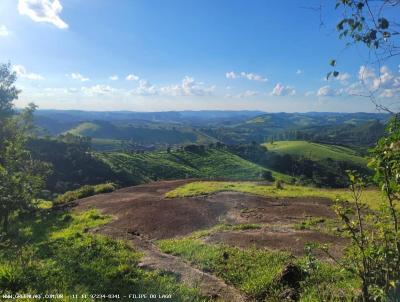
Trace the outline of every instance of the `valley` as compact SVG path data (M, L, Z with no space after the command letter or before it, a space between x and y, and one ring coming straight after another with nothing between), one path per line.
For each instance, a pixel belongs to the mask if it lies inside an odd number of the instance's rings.
M371 178L372 170L367 165L367 149L377 133L368 131L370 123L383 126L385 116L356 114L303 114L276 114L247 117L245 113L213 114L217 117L206 119L202 111L202 119L191 122L160 113L156 115L159 120L169 116L167 121L154 120L138 121L78 121L80 114L72 127L50 136L44 136L43 127L38 135L29 139L27 146L34 160L47 162L51 167L51 172L39 197L36 213L12 227L20 233L18 240L33 239L26 247L35 251L31 256L47 275L56 269L55 280L67 291L71 288L80 293L86 293L98 288L94 283L101 267L106 263L107 273L98 285L110 289L116 284L120 296L131 296L130 286L140 289L134 296L145 301L149 295L156 295L159 300L188 301L307 301L329 300L335 297L344 300L357 298L360 279L356 275L343 271L336 263L346 255L352 240L336 213L337 200L352 201L354 196L348 188L347 170L353 170L367 177L362 199L367 211L377 211L385 199ZM311 129L322 129L329 124L330 129L342 124L344 119L353 131L342 137L340 142L348 141L360 130L368 138L365 143L335 144L302 135ZM11 275L24 287L23 277L32 266L22 267L10 247L0 253L0 260L7 256L20 271ZM28 277L30 286L51 289L55 286L38 272ZM83 251L88 245L87 257L78 263L71 258L79 251ZM68 267L87 273L79 278L80 288Z

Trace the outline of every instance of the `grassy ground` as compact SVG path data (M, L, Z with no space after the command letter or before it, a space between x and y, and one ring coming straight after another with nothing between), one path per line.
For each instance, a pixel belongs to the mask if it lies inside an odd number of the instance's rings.
M269 150L275 152L285 154L289 154L293 156L303 156L312 160L318 161L319 160L330 158L337 161L343 161L355 163L360 165L365 166L367 162L365 158L358 156L354 150L344 147L340 146L330 145L315 143L304 141L277 141L272 143L274 144L268 143L264 144Z
M165 151L147 152L142 154L130 153L100 153L96 155L109 165L115 171L129 176L134 181L148 182L151 179L173 179L193 177L215 179L254 180L260 180L262 175L263 171L270 171L256 164L250 162L224 150L210 149L200 153L196 153L185 151L174 151L169 153ZM272 171L271 172L275 178L289 180L289 176Z
M173 301L206 301L201 298L196 290L187 288L170 276L142 270L137 267L141 255L130 248L123 242L110 239L103 236L91 234L88 230L108 222L110 218L99 214L95 209L84 213L75 213L44 211L29 217L23 217L23 223L14 223L12 239L0 242L0 299L5 294L25 293L34 294L44 293L51 294L63 294L64 298L56 301L93 301L90 296L80 299L72 299L69 295L73 293L78 295L101 294L119 294L122 301L130 300L122 296L132 294L172 294ZM102 300L111 300L106 298ZM158 301L161 299L152 299Z
M177 188L167 193L166 197L172 198L177 197L185 197L203 195L223 191L233 191L259 195L264 196L276 197L280 198L287 197L325 197L333 200L339 197L345 199L351 199L351 195L349 191L345 189L327 189L288 185L284 185L284 189L278 189L272 185L261 185L251 182L231 182L209 181L199 181L187 184ZM382 196L380 191L372 189L364 190L362 197L364 202L368 204L372 208L377 208L382 200Z
M289 264L294 264L300 267L305 271L309 270L310 261L305 258L297 259L285 253L251 248L247 249L241 249L224 245L217 245L207 244L201 241L201 237L209 234L213 230L196 233L184 238L165 240L159 241L158 244L162 251L181 257L195 266L205 271L209 271L223 279L228 283L238 288L258 301L282 301L280 295L284 289L284 285L279 281L279 277L284 268ZM352 301L359 285L357 278L342 271L333 265L316 261L312 272L306 273L301 283L300 296L300 301Z

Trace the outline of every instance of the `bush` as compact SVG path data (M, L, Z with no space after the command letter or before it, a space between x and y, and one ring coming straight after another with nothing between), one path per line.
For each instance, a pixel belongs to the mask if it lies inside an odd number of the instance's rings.
M261 177L263 180L267 180L271 181L275 179L273 177L271 171L265 170L264 170L261 175Z
M275 184L275 188L278 189L284 189L283 182L282 180L276 180Z
M65 193L56 197L54 201L55 204L60 204L70 202L79 199L103 193L107 193L115 191L115 190L117 186L113 183L104 183L106 184L101 184L93 186L89 185L86 185L76 190L72 191L65 192Z
M104 184L100 184L95 186L94 191L95 189L95 194L108 193L115 191L117 189L117 185L113 183L106 183Z

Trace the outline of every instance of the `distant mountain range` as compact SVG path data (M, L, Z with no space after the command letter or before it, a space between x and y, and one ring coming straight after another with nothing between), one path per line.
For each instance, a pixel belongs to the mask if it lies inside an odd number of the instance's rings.
M254 141L259 143L271 140L295 140L300 139L347 145L372 145L383 133L385 124L390 117L387 113L343 113L321 112L297 113L267 113L259 111L180 111L158 112L130 112L126 111L112 112L79 111L75 110L38 110L35 114L35 122L42 129L42 133L52 136L69 133L93 138L94 146L101 150L111 150L125 148L134 145L175 145L195 143L206 144L218 141L229 144L248 143Z

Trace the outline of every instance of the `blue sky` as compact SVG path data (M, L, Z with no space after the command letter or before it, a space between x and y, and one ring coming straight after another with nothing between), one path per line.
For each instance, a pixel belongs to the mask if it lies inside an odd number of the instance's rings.
M379 71L367 65L368 53L363 49L353 48L340 55L338 68L341 72L339 79L327 81L323 78L330 69L328 62L330 58L339 56L344 47L344 42L337 39L334 26L338 18L335 14L333 1L326 1L323 19L326 25L321 27L319 12L305 8L319 5L321 0L266 1L262 0L117 0L1 0L0 5L0 62L10 62L19 76L18 85L23 91L16 105L21 106L33 101L42 108L99 110L123 110L148 111L214 109L256 109L273 112L338 111L374 111L369 98L354 96L362 93L365 88L375 88L377 81L386 80L379 95L383 102L390 102L400 95L399 62L390 62ZM365 76L360 84L360 69Z

